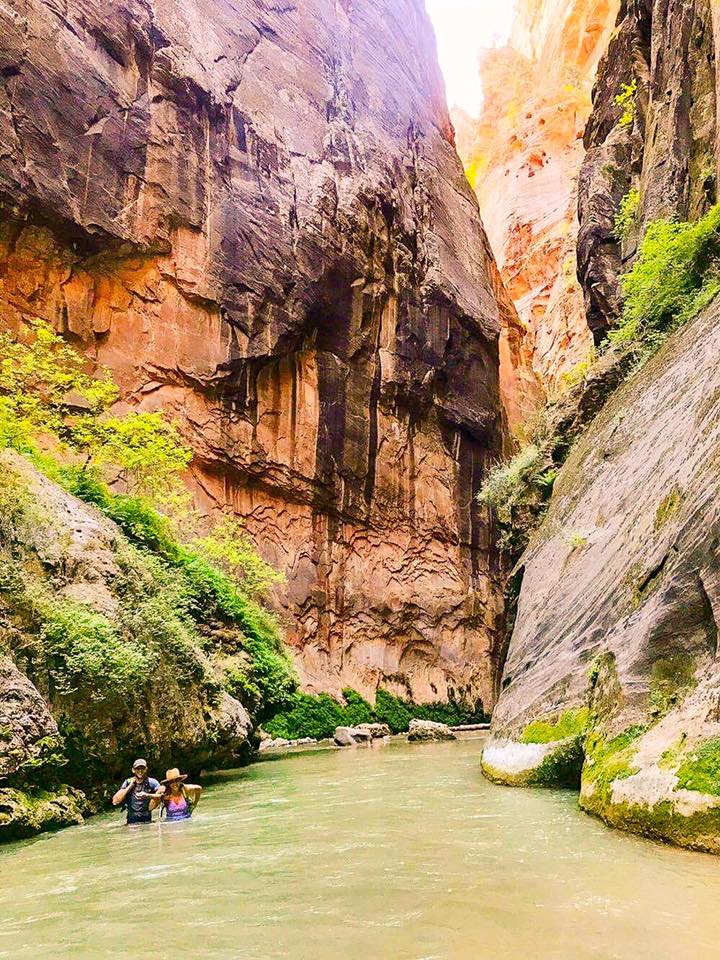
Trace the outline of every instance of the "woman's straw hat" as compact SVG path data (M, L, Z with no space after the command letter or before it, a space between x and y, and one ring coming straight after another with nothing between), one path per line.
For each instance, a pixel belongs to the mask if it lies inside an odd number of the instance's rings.
M160 782L167 784L172 781L177 780L186 781L189 775L181 774L178 768L173 768L166 771L166 778Z

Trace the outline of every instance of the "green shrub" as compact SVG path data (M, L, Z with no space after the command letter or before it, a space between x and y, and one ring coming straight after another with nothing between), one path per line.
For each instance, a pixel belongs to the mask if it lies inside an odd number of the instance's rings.
M260 721L285 706L298 685L297 674L283 644L277 619L255 599L243 592L242 585L234 582L231 576L214 566L194 550L177 541L171 522L143 498L114 494L94 475L86 471L66 470L63 475L65 485L78 497L97 506L120 527L131 543L159 559L171 570L176 583L177 602L187 616L197 623L210 625L218 621L239 627L244 636L243 645L252 661L246 673L244 689L251 699L243 701L257 710ZM231 683L239 692L243 688L236 677ZM242 547L245 554L250 550L247 543Z
M478 502L493 507L500 527L499 546L514 555L519 554L526 544L529 534L544 511L551 496L558 470L553 461L551 451L555 440L551 438L526 445L508 463L500 463L491 469L478 494Z
M621 93L615 97L615 104L623 109L623 111L618 121L619 127L626 127L631 125L635 119L636 111L637 80L633 79L630 83L621 85Z
M179 475L191 461L191 451L183 445L178 429L160 413L131 412L122 417L109 416L110 409L120 396L108 370L102 370L95 377L85 372L86 359L69 345L42 320L37 319L28 324L23 338L17 338L8 333L0 333L0 447L11 447L25 453L36 451L37 437L53 437L60 448L97 469L108 468L114 480L120 480L133 492L150 496L158 503L175 497L181 487Z
M123 640L108 619L78 603L36 597L32 600L33 618L36 622L47 660L46 666L52 686L58 694L67 695L79 692L93 700L103 700L133 697L148 685L155 663L155 653L134 641Z
M639 189L635 188L631 188L627 194L622 198L614 223L615 234L619 240L626 241L637 224L640 208L641 195Z
M400 733L408 730L410 722L416 715L412 710L410 703L383 690L378 690L376 696L375 715L378 721L386 723L393 733Z
M613 344L624 345L639 344L646 352L656 349L671 331L696 316L720 291L720 205L716 205L697 222L689 223L660 220L649 224L632 270L621 278L624 300L622 317L617 327L610 331L608 339Z
M264 724L265 729L272 737L292 740L310 737L317 739L332 737L337 726L354 726L361 723L369 723L374 721L373 710L369 703L353 690L344 690L345 704L340 703L328 694L312 695L298 692L292 696L289 709L278 714Z
M571 389L585 382L589 374L597 361L598 356L595 348L592 348L585 359L577 363L569 370L562 375L561 380L561 386L565 389Z
M338 726L354 726L361 723L383 722L387 724L393 733L407 732L412 718L431 720L453 726L474 723L484 722L488 719L480 702L471 708L455 701L422 705L397 697L385 690L378 689L374 708L355 691L346 688L343 692L344 704L325 694L316 695L297 693L290 699L290 706L264 723L264 727L271 736L293 740L308 737L319 739L331 737Z

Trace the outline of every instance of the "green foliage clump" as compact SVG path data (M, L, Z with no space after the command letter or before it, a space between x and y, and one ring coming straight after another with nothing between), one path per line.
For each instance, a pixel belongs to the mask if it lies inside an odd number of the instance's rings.
M175 601L195 623L210 625L217 621L239 627L244 635L243 646L250 658L248 671L235 671L228 681L230 692L245 692L244 702L256 710L261 719L286 706L298 685L297 675L283 644L277 619L245 590L245 581L235 582L229 574L219 569L193 549L177 541L171 522L143 498L111 493L108 488L88 471L66 470L63 474L66 486L78 497L97 506L119 526L131 543L159 559L172 573L181 596ZM256 591L261 581L267 584L267 576L261 574L263 563L258 556L251 589ZM251 547L245 542L242 546L243 556L247 556Z
M527 725L520 739L524 743L545 744L585 734L589 720L589 711L587 707L567 709L557 718L538 719Z
M626 241L637 224L640 208L641 195L639 189L632 187L622 199L614 223L615 234L619 240Z
M66 599L59 600L35 584L28 585L18 570L11 568L10 562L2 558L0 562L0 596L11 602L12 609L21 613L37 635L36 668L45 673L51 695L68 696L78 694L92 701L111 701L125 696L128 690L134 691L146 687L157 660L157 653L133 639L126 638L108 618L80 603Z
M635 119L636 111L637 80L633 79L629 84L622 83L621 92L615 98L615 104L623 109L623 111L618 121L619 127L626 127L631 125Z
M190 546L203 559L227 573L234 581L242 583L243 589L254 596L264 596L274 584L282 583L286 580L283 575L277 571L260 557L253 542L244 531L242 522L230 517L225 517L213 528L212 533L192 540Z
M517 552L525 545L527 533L535 524L538 518L543 512L552 494L553 487L558 471L549 454L549 443L530 443L525 446L508 463L500 463L491 469L478 495L478 502L493 507L502 531L499 540L501 548Z
M720 795L720 737L705 740L690 753L677 771L678 781L677 788L692 790L711 795Z
M568 371L563 374L561 378L561 386L566 389L571 389L576 387L583 383L587 380L588 375L596 364L598 357L597 350L592 348L585 359L577 363Z
M378 690L374 708L353 689L344 689L343 694L344 704L325 694L315 695L299 693L290 698L289 706L264 723L264 727L271 736L292 740L307 737L320 739L332 736L337 726L352 726L362 723L380 722L387 724L393 733L407 732L412 719L424 719L447 724L453 726L483 722L488 720L479 701L473 708L452 700L448 703L420 704L398 697L383 689Z
M332 737L337 726L354 726L358 724L374 722L375 718L371 705L355 691L349 689L343 691L344 703L340 703L328 694L313 695L304 693L297 693L292 696L288 709L274 716L264 724L265 731L273 737L294 740L309 737L320 739Z
M716 205L695 223L660 220L649 224L637 258L630 272L621 278L624 300L622 320L608 335L609 343L624 346L638 344L647 352L653 352L672 331L697 315L720 291L720 205Z

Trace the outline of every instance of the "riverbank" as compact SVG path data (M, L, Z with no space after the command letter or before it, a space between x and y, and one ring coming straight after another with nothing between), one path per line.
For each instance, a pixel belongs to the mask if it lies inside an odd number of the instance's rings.
M87 825L1 848L0 959L35 960L39 949L54 960L103 960L146 929L169 955L182 955L200 938L206 960L366 960L370 957L386 960L477 960L478 956L543 960L713 960L720 957L720 919L715 908L720 892L720 879L713 859L616 833L578 811L573 793L555 790L521 791L491 786L478 773L481 733L451 743L410 746L397 737L383 747L344 750L321 748L214 775L192 821L128 830L117 813L99 816ZM133 889L133 910L127 908L127 888Z

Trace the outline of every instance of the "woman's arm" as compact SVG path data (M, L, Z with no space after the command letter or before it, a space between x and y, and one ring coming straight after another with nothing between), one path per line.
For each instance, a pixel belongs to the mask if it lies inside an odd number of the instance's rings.
M159 807L162 804L166 789L162 784L155 793L151 797L149 801L149 810L153 811Z
M185 792L193 808L198 804L202 793L202 787L198 785L185 784Z

